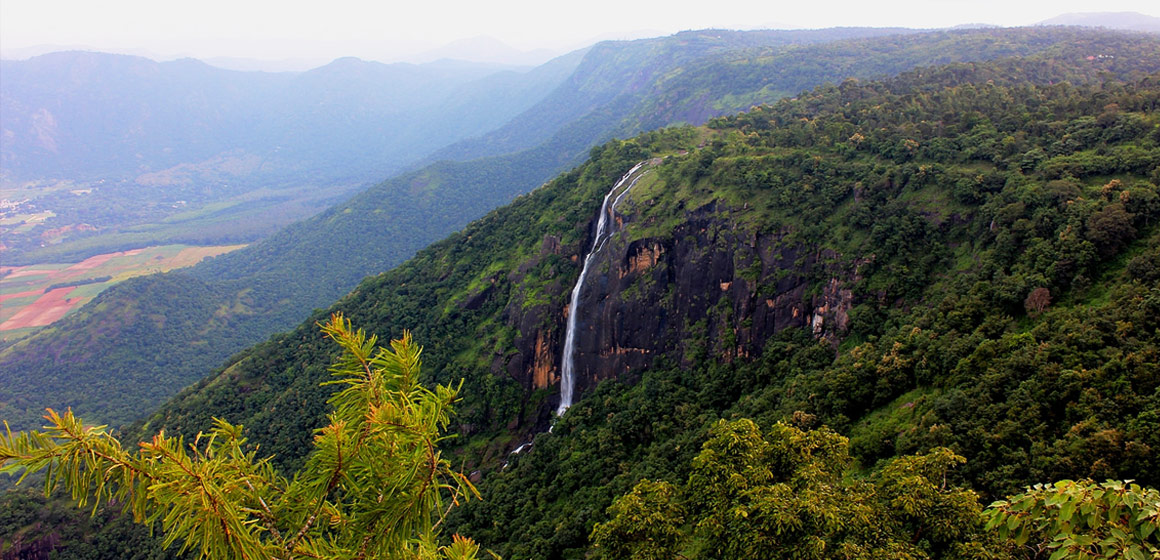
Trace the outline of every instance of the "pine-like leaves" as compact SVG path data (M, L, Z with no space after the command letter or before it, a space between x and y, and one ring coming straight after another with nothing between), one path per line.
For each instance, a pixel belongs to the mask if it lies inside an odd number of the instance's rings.
M436 546L436 529L452 506L477 494L475 488L442 457L437 448L459 390L439 385L433 391L420 384L421 350L406 333L386 350L338 314L320 328L344 350L331 370L335 379L328 383L347 386L332 397L330 423L315 434L314 449L303 470L287 481L242 438L242 428L217 418L211 431L199 434L191 444L159 434L131 455L102 426L87 427L69 411L62 416L49 409L45 432L6 433L0 437L0 472L46 472L46 493L61 485L83 506L91 500L94 508L110 500L127 503L138 522L160 522L170 544L180 538L185 546L212 558L475 558L478 546L457 536L450 547Z

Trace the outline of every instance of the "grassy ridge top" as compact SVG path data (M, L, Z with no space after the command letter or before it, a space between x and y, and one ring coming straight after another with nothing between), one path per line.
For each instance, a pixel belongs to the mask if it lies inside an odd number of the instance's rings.
M1041 82L1053 79L1091 80L1100 72L1129 72L1133 64L1145 63L1155 39L1115 33L1069 29L1014 29L880 36L890 30L835 30L806 33L739 33L695 32L642 42L610 43L588 54L574 75L549 97L559 103L532 108L529 115L557 115L544 122L534 119L506 131L514 138L548 138L526 151L467 162L441 162L391 179L309 220L292 225L262 242L191 269L187 274L120 284L105 297L116 306L96 302L53 329L0 353L3 382L29 404L18 407L26 426L35 425L43 406L74 406L80 414L115 424L133 421L139 413L220 366L233 353L300 322L312 309L328 307L366 276L393 268L422 248L583 160L590 147L618 135L633 135L642 129L677 122L697 122L753 102L777 100L788 92L846 78L879 76L945 60L977 60L1014 53L1030 65L1013 73ZM46 383L64 368L83 390L53 401L42 399L55 391ZM174 318L166 321L111 311L119 307L149 309L152 316ZM200 298L147 299L176 290L202 294ZM139 384L118 382L128 377L157 380L144 392ZM1089 51L1121 54L1089 63L1084 58ZM186 323L184 317L204 317L205 324Z
M425 369L438 381L466 379L454 452L483 470L485 502L458 512L453 527L514 559L581 555L593 524L606 518L605 507L642 477L679 480L713 420L735 416L833 427L851 437L852 451L866 470L885 457L947 445L969 458L958 480L992 496L1028 482L1070 476L1118 476L1156 484L1157 356L1160 194L1157 190L1160 46L1153 40L1114 38L1111 44L1092 43L1116 56L1089 60L1065 49L1038 56L925 68L882 82L843 81L700 128L675 128L592 149L588 162L423 250L396 269L368 279L327 311L319 310L297 328L236 355L224 370L184 392L136 430L141 434L161 429L193 435L217 415L247 426L253 439L282 466L294 467L324 412L326 368L333 358L314 323L338 309L369 331L388 338L408 327L425 346ZM589 225L611 183L639 160L670 155L625 207L626 238L664 240L696 217L720 231L781 234L786 244L828 258L854 296L838 350L808 329L788 329L766 339L760 353L726 359L724 338L690 337L679 355L664 358L629 380L604 382L503 470L504 452L531 434L507 429L551 399L554 388L529 391L490 363L511 352L523 326L507 321L511 314L542 307L544 321L561 323L568 290L578 271L570 256L585 251ZM742 310L717 302L704 324L745 329ZM832 274L807 275L814 295L822 294ZM776 287L778 277L758 275L756 284ZM638 286L638 294L669 289L660 284ZM412 183L407 194L426 195L423 183Z
M852 449L867 469L882 458L948 444L969 458L959 477L983 492L998 496L1035 480L1090 476L1128 477L1154 484L1154 430L1157 342L1155 338L1158 194L1157 78L1039 86L1020 80L1012 67L1083 76L1087 63L1048 58L926 68L885 82L844 82L698 129L672 129L594 150L588 163L430 247L397 269L366 281L334 307L384 337L409 327L427 347L426 361L436 380L467 378L460 423L470 426L458 449L489 471L482 486L489 501L461 512L455 529L477 536L511 557L551 557L580 546L610 500L642 476L681 477L709 422L732 414L834 427L852 436ZM519 334L502 316L542 297L550 308L562 307L576 269L565 256L543 253L546 238L579 253L599 199L619 174L642 158L684 152L659 165L655 179L626 204L628 238L661 239L675 231L691 210L713 206L723 226L756 232L785 231L787 243L827 251L858 274L849 282L856 301L839 353L804 329L788 330L766 341L759 359L724 361L718 340L689 341L704 348L681 368L661 360L636 383L605 382L503 472L493 454L518 442L503 427L546 400L551 392L530 392L488 366ZM322 313L296 330L238 356L231 367L170 403L147 426L191 431L215 413L246 423L267 449L289 464L320 416L327 354L312 324ZM736 309L720 308L705 320L743 325ZM464 304L485 291L478 306ZM818 291L830 278L817 276Z

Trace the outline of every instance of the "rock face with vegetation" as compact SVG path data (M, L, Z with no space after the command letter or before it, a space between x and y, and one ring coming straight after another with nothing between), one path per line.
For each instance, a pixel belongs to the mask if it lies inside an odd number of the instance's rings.
M1077 29L1016 29L915 33L876 29L838 29L783 32L695 31L659 39L601 44L578 61L560 61L535 73L546 80L564 69L576 69L543 99L477 144L455 144L438 156L461 161L442 161L395 177L256 244L179 273L142 278L113 288L107 295L45 331L0 351L0 381L12 390L10 399L0 395L0 413L19 427L37 426L43 406L71 407L92 420L121 426L221 365L233 354L299 322L314 309L327 307L369 275L389 270L431 243L584 160L591 145L676 123L702 124L707 117L737 112L758 103L772 102L822 84L892 75L920 66L953 61L980 61L1017 56L1031 62L1014 69L1024 78L1041 84L1060 77L1042 59L1080 61L1093 52L1121 54L1067 69L1080 80L1092 79L1100 72L1122 72L1144 63L1138 44L1151 44L1152 38ZM51 381L65 368L76 383L64 388ZM187 317L211 317L209 326L188 324ZM120 314L110 308L137 308L148 313ZM201 292L191 308L182 292ZM517 151L498 155L482 145ZM347 60L335 68L361 66Z
M503 312L508 327L518 331L509 354L494 356L492 374L509 374L530 390L551 388L559 383L565 324L556 318L569 312L578 314L575 356L577 393L584 393L605 379L637 375L651 366L657 358L667 357L686 366L709 355L726 361L759 357L767 339L785 328L805 328L836 343L847 327L853 294L844 286L856 280L855 272L836 265L827 272L824 260L836 257L831 251L784 242L788 232L750 231L735 213L746 213L713 202L685 211L681 223L664 235L630 238L627 234L615 236L594 261L594 273L580 292L579 309L564 309L545 303L529 305L527 299L513 298ZM629 233L639 227L648 230L648 219L636 222L652 203L650 187L663 189L663 182L645 174L634 204L628 202L615 217ZM557 303L572 286L554 282L542 288ZM811 279L831 275L821 293L809 293ZM520 265L520 269L535 269L544 257L538 256ZM574 263L585 256L575 252L566 258Z
M466 379L454 452L480 473L483 501L453 513L451 526L510 558L561 558L588 547L594 524L610 519L605 508L642 478L682 481L717 418L747 417L766 427L782 420L803 428L827 426L849 438L849 453L860 469L873 470L900 455L948 448L967 460L947 476L989 500L1018 492L1025 484L1069 478L1129 478L1157 485L1156 449L1157 285L1157 101L1154 43L1141 42L1132 58L1145 66L1096 80L1085 60L1021 59L923 69L883 82L843 82L697 129L680 127L593 149L589 162L422 252L394 271L367 280L334 307L385 334L409 326L427 345L432 382ZM310 323L237 356L225 371L185 393L142 426L145 433L161 426L192 434L216 414L246 424L287 469L298 464L310 429L320 424L326 351ZM549 433L567 300L602 197L626 169L650 158L663 158L617 209L621 226L582 306L590 332L581 337L580 360L589 373L578 401ZM1028 84L1023 75L1056 76L1054 85ZM534 446L510 457L513 448L533 440Z
M429 383L464 382L450 453L476 474L483 499L453 511L446 525L509 558L631 557L619 543L641 529L632 515L686 516L687 524L653 525L666 551L693 557L756 558L777 538L778 511L813 524L807 533L779 533L816 554L818 545L942 558L1019 554L966 521L983 505L1036 483L1073 479L1133 479L1146 486L1160 485L1160 339L1160 43L1149 37L1118 37L1054 47L1039 55L922 68L880 82L844 81L705 125L665 129L593 148L587 162L420 252L396 269L365 280L329 310L317 312L298 328L236 355L222 371L190 388L132 429L131 437L164 429L193 436L216 416L247 427L279 470L301 467L313 430L325 424L326 366L334 355L313 324L336 310L384 338L411 329L424 346ZM616 180L639 162L660 159L616 210L620 226L582 299L581 397L561 418L551 418L559 397L556 377L568 304L602 199ZM914 492L948 506L945 526L927 527L911 512L881 518L867 511L896 510ZM813 512L784 493L788 487L814 493L837 480L867 502L835 502ZM848 532L827 521L830 510L855 512ZM728 548L728 535L750 535L753 548ZM721 517L723 507L753 513L750 521ZM753 449L727 461L731 440ZM1088 51L1115 55L1088 60ZM1037 550L1061 550L1047 540Z

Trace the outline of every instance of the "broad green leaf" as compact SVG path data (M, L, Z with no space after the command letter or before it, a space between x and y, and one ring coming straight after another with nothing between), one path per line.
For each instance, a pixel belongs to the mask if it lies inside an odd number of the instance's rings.
M1075 511L1076 505L1075 501L1067 501L1060 507L1059 514L1059 519L1064 522L1068 522L1071 518Z

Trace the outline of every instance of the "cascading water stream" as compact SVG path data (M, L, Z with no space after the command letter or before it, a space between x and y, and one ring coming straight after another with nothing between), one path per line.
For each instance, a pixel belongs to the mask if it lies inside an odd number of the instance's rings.
M641 162L628 171L612 188L604 198L599 215L595 237L591 248L585 258L581 272L571 294L561 367L561 398L556 415L560 416L573 404L575 334L580 307L580 295L591 266L596 260L597 256L615 232L615 221L610 219L615 211L616 206L644 174L638 172L645 162Z

